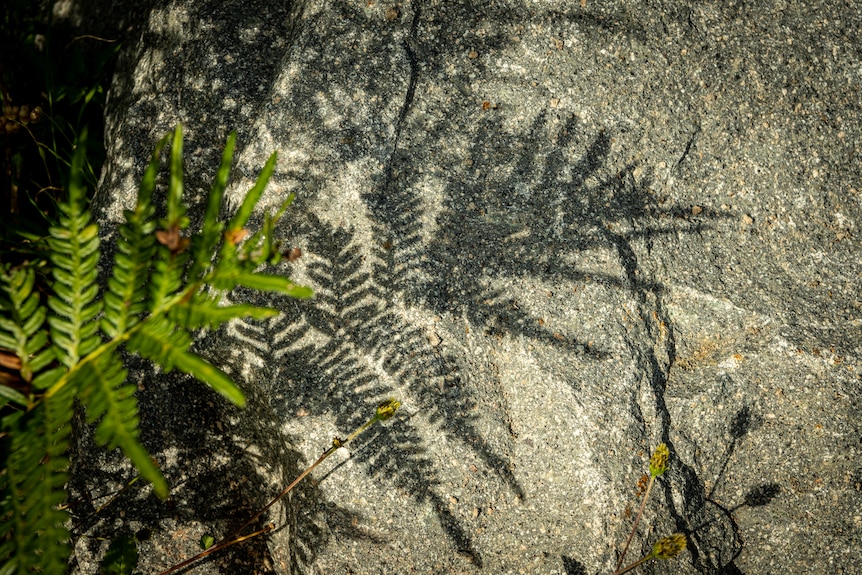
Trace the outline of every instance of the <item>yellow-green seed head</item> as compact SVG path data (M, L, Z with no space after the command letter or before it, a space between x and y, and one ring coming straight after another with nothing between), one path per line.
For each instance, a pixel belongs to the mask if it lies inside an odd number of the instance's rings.
M658 559L669 559L674 557L684 550L687 544L686 538L683 534L677 533L661 539L654 544L651 554L652 557Z
M375 418L381 421L385 421L393 416L397 409L401 406L401 402L393 398L390 398L382 403L378 406L375 414Z
M663 474L668 469L669 450L665 444L661 443L656 448L650 459L650 472L653 477L657 477Z

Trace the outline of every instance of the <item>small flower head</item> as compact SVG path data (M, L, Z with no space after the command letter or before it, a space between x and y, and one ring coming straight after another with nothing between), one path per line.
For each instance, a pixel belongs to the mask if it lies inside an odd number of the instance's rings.
M677 533L661 539L654 544L651 554L651 557L658 559L669 559L674 557L684 550L687 544L686 538L683 534Z
M657 477L663 474L668 469L669 450L665 444L661 443L656 448L650 459L650 473L653 478Z
M390 398L379 405L376 410L375 417L377 420L384 421L392 417L396 411L401 406L401 402L393 398Z

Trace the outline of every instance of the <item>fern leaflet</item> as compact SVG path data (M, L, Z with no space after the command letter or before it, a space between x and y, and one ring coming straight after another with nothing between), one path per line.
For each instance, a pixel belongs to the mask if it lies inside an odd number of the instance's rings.
M182 301L170 310L169 318L174 322L192 330L202 328L216 329L221 325L233 319L240 318L248 318L260 320L279 315L279 310L247 304L219 305L220 297L200 292L189 301Z
M179 233L190 225L185 206L182 203L183 184L182 171L182 130L178 127L175 131L171 149L170 174L167 203L168 210L167 217L162 219L159 224L160 229L156 231L156 237L159 244L156 251L156 259L151 277L150 302L149 309L152 314L163 313L173 302L172 297L183 288L183 272L189 257L186 249L190 240Z
M51 249L50 259L53 266L54 284L54 295L49 297L48 304L54 313L48 320L51 327L51 336L59 360L71 369L78 361L96 348L100 342L97 322L92 321L101 310L101 300L97 300L98 286L96 282L99 251L98 225L90 223L90 212L85 208L86 190L82 181L86 132L84 132L72 161L68 200L60 204L60 226L51 226L49 245Z
M159 166L159 156L166 141L164 137L157 145L139 188L137 205L134 211L125 211L126 222L118 228L120 236L111 277L108 281L108 290L105 294L105 315L102 321L102 329L110 337L115 338L139 322L139 314L146 310L147 293L146 284L149 278L149 266L156 250L154 233L156 225L153 219L155 212L152 197Z
M4 431L10 435L5 443L9 450L6 465L3 499L4 516L0 525L0 537L6 540L0 546L0 561L14 565L20 573L61 573L65 571L69 550L65 544L69 536L65 525L69 515L58 507L65 499L64 487L67 479L68 460L66 456L69 445L70 421L73 410L74 387L68 386L58 394L27 412L20 412L4 418Z
M39 294L33 291L35 279L35 271L30 265L15 269L3 268L0 272L0 289L3 293L5 302L1 304L3 311L8 313L0 317L0 347L12 351L16 356L20 364L19 371L21 379L25 382L31 382L35 373L47 366L55 357L50 348L45 349L48 341L48 335L44 325L47 313L45 308L40 303ZM1 386L4 397L26 406L26 397L6 386Z
M188 351L192 339L185 330L176 326L164 317L154 317L147 320L128 342L129 349L163 367L167 372L176 368L195 377L238 406L243 407L245 403L245 398L242 392L225 373L195 354Z
M226 143L219 169L210 192L201 232L192 242L193 262L189 275L191 279L196 280L201 278L205 271L210 268L212 259L221 238L225 225L218 219L224 194L227 184L236 141L236 134L232 132Z
M119 446L136 467L144 478L151 482L158 497L165 498L168 494L167 483L158 468L138 440L138 427L139 419L134 385L125 384L127 373L114 349L95 360L84 364L75 376L77 380L87 385L82 388L81 398L87 406L87 422L92 424L98 421L94 437L98 443L111 449Z

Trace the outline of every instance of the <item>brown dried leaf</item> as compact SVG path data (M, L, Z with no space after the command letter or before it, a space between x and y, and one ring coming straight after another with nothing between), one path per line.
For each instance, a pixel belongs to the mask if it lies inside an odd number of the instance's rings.
M172 254L176 254L180 253L186 249L190 243L190 239L180 236L178 226L174 225L168 230L158 230L155 232L157 239L157 241L168 248Z
M228 230L225 234L225 241L233 245L237 245L244 239L250 235L249 230L243 228L236 230Z
M10 369L17 370L21 370L21 362L19 357L15 354L10 351L6 350L0 350L0 366Z

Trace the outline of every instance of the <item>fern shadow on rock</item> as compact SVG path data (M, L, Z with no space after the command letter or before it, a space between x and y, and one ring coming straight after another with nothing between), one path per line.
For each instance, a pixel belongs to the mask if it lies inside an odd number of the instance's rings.
M492 115L481 121L467 163L478 178L450 176L451 186L441 194L447 205L437 218L436 235L429 241L419 239L422 212L415 192L422 168L410 173L418 164L400 160L412 156L411 150L395 150L393 161L401 177L395 181L381 175L382 187L365 198L377 219L377 234L394 247L376 252L383 263L377 270L380 283L390 288L390 299L402 297L413 304L430 308L434 313L462 315L486 331L544 343L562 352L594 361L609 360L612 352L576 339L562 338L541 326L535 317L518 309L516 294L489 287L499 278L537 280L547 285L563 282L599 283L631 296L641 319L627 343L630 352L647 371L644 376L653 392L654 405L633 405L637 425L647 425L643 413L657 413L660 427L654 433L672 447L670 415L664 401L664 390L675 355L672 323L664 304L664 287L650 279L637 254L649 250L653 240L661 235L699 233L708 227L708 218L692 218L689 209L666 204L652 192L648 172L637 181L635 164L616 169L608 167L612 134L602 132L583 143L576 140L585 136L574 115L565 119L555 130L546 114L538 114L527 134L509 134ZM681 529L687 530L702 516L704 483L693 468L681 462L678 477L690 499L684 512L671 511ZM573 254L605 249L615 255L620 273L599 273L580 269ZM550 141L554 143L531 148L529 143ZM584 149L580 157L572 157L572 148ZM430 400L429 410L444 409ZM507 173L507 178L496 178L494 173ZM432 143L413 143L417 149ZM572 372L573 386L580 378Z
M218 165L222 143L231 131L236 130L241 139L247 137L252 117L267 105L267 98L279 72L280 63L293 44L307 0L277 2L239 0L191 2L148 0L149 7L137 7L122 16L132 23L143 22L139 36L121 52L105 112L107 128L106 141L108 158L100 184L100 190L124 190L130 194L129 166L133 165L137 173L143 172L151 143L181 121L187 126L186 161L188 169L187 189L193 192L185 198L193 208L189 213L194 222L202 215L206 197L201 191L209 188L212 167ZM99 191L93 200L118 221L123 207L117 195ZM94 10L104 17L104 6ZM199 122L200 110L207 110Z
M659 317L670 323L661 306L662 287L645 279L632 243L648 244L657 234L696 233L705 223L690 221L680 207L662 207L649 191L649 178L635 182L633 165L611 175L604 174L611 136L601 133L583 147L583 156L573 164L558 151L573 148L575 135L581 132L574 117L562 125L549 154L541 159L515 143L524 135L514 135L496 149L517 149L515 156L501 159L477 144L471 164L486 169L513 164L517 179L548 193L522 194L519 202L506 204L504 199L518 197L517 190L496 188L489 194L487 182L476 182L473 189L443 191L444 209L439 214L434 238L421 237L423 209L407 162L397 167L401 180L381 173L381 188L363 197L373 218L375 245L361 245L350 230L332 228L308 210L295 216L301 223L290 227L289 234L302 236L309 250L304 263L318 293L314 302L285 302L284 315L261 326L235 325L233 336L242 340L271 383L268 393L273 409L286 419L301 411L334 414L339 429L352 429L378 398L406 389L420 412L451 441L468 446L509 491L521 499L525 491L511 470L512 438L490 438L479 429L476 410L491 411L506 427L506 407L495 410L476 386L458 355L432 342L427 331L409 323L398 313L399 305L416 306L433 314L462 316L489 335L509 336L543 343L587 361L607 361L610 351L573 338L560 338L517 305L516 296L487 282L488 278L537 278L544 281L596 282L632 295L642 305L641 316L648 317L642 330L658 330ZM454 547L479 567L484 562L464 521L452 515L439 493L435 457L424 445L423 433L408 418L380 430L374 441L388 448L358 447L353 456L373 476L390 477L395 486L412 494L418 502L431 504ZM620 275L582 271L569 255L598 248L614 251L619 261ZM633 339L634 353L644 354L659 399L667 373L664 364L673 358L672 340L662 359ZM497 137L503 132L498 120L488 119L479 134ZM547 136L547 118L539 114L529 137ZM702 482L692 470L684 479L695 491ZM667 414L663 433L671 426Z
M487 464L517 493L523 492L511 474L505 457L495 453L472 425L471 413L475 404L469 397L442 396L436 384L421 385L420 381L447 381L450 387L458 386L457 368L430 349L425 332L408 324L389 308L386 292L364 264L365 257L349 232L333 230L308 214L311 221L303 231L315 251L309 255L308 273L317 287L314 303L285 302L285 313L264 326L236 325L234 335L253 351L254 363L273 366L268 378L271 383L267 392L273 409L286 419L301 413L332 413L337 429L349 430L358 426L381 397L398 393L393 386L417 387L423 407L431 407L429 394L445 399L427 415L435 423L449 422L442 427L452 440L472 442ZM468 534L436 491L435 465L426 452L421 434L412 426L409 417L379 430L370 440L360 438L352 458L366 466L372 475L393 476L396 487L435 508L442 526L458 550L479 566L482 561ZM354 517L329 505L327 513L334 516L330 528L347 536L363 537L338 516ZM380 365L388 376L383 382L374 368Z
M302 193L285 235L302 237L308 250L303 264L319 296L313 303L286 303L284 317L260 326L235 326L232 336L248 346L248 362L268 374L273 408L289 418L299 412L333 416L338 429L352 429L383 394L409 393L415 409L453 444L467 447L492 473L493 480L518 499L526 492L511 469L516 437L506 408L488 389L502 384L491 372L481 384L460 352L434 342L434 336L410 321L404 310L416 309L426 316L458 318L487 335L538 343L583 365L608 361L621 351L576 332L563 334L544 326L517 293L524 283L597 285L633 306L625 350L642 370L651 398L643 406L634 390L625 390L633 436L669 441L670 415L663 399L670 366L675 359L674 329L665 305L666 293L641 260L659 237L700 233L723 214L712 210L693 216L691 208L672 204L654 191L650 169L618 159L611 142L626 126L594 131L573 115L551 110L532 114L529 126L512 129L511 119L495 109L483 113L454 103L444 111L446 122L434 123L421 108L439 105L421 92L431 77L446 76L449 89L459 88L466 96L470 82L463 69L448 77L446 59L476 13L462 5L445 6L433 19L422 20L419 6L411 4L405 33L398 37L386 31L387 46L397 46L403 101L389 100L380 112L396 124L373 131L324 88L328 85L345 85L358 93L379 94L386 69L368 69L360 52L339 52L338 65L312 71L327 81L296 84L296 92L283 95L316 141L337 142L303 168L288 167L281 183L300 186ZM374 477L389 477L417 501L431 505L454 546L482 565L483 559L464 520L453 517L441 500L436 478L442 471L421 425L407 418L376 433L387 450L357 448L354 456ZM356 209L369 215L371 233L361 235L321 216L313 196L329 184L330 163L354 165L368 158L382 163ZM479 52L505 49L509 41L504 33L469 39ZM692 467L682 467L682 493L703 493L703 481ZM585 388L576 366L562 366L561 375L579 392L598 395L604 390ZM343 26L367 16L340 4L335 19ZM476 409L505 431L492 439L477 423ZM609 253L609 265L585 268L580 256ZM316 49L338 44L340 29L314 40ZM342 110L338 123L327 122L322 109ZM424 182L431 178L439 185L430 197ZM616 468L610 456L596 468ZM497 16L524 18L518 11ZM654 413L658 428L648 431Z

